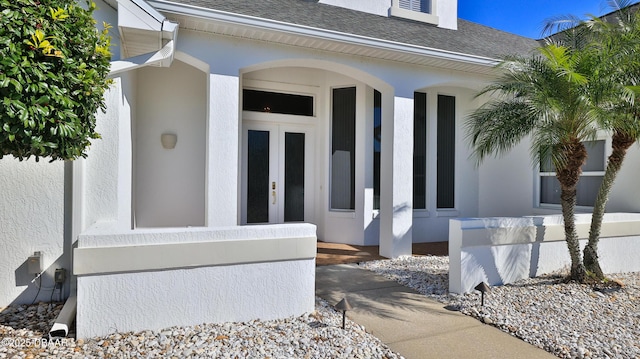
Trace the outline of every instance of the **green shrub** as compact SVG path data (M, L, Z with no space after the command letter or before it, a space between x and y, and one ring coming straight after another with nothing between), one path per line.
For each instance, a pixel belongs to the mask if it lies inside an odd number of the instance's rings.
M103 31L98 31L92 15L96 5L92 1L84 8L72 0L0 0L0 135L0 157L11 155L21 160L30 157L48 157L52 160L70 160L85 156L91 140L101 137L95 131L97 109L105 110L104 95L111 81L107 77L110 65L110 41L107 24Z

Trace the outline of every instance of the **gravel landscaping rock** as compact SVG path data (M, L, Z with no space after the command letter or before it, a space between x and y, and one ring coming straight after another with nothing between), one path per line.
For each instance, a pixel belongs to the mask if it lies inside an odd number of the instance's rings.
M184 327L172 327L157 331L146 331L134 333L114 333L108 336L83 340L67 339L49 342L42 339L62 307L61 303L50 304L44 303L28 306L7 307L0 312L0 358L44 358L48 357L83 358L237 358L376 358L398 359L403 357L393 352L376 338L366 332L364 327L347 320L346 330L342 330L342 314L336 311L324 300L316 297L316 312L300 317L269 321L255 321L243 323L207 324Z
M442 303L451 309L460 311L562 358L640 358L640 273L614 274L609 277L624 285L598 286L565 283L561 274L550 275L521 281L510 285L492 287L490 293L485 296L485 305L481 306L479 292L460 295L448 293L448 257L424 256L360 263L361 266L392 279ZM181 358L402 358L366 331L364 327L347 320L347 330L341 330L342 315L321 298L316 298L316 312L300 317L270 321L254 321L245 323L205 324L186 327L172 327L157 331L114 333L109 336L84 340L67 339L51 342L42 340L62 307L62 303L41 303L29 306L11 306L0 311L0 358L117 358L121 357L140 358L158 357Z
M490 293L485 295L485 306L480 306L480 292L458 295L448 293L448 257L424 256L360 263L362 267L383 275L441 302L451 308L472 316L487 324L493 325L508 333L562 358L640 358L640 273L611 274L610 278L623 285L595 286L564 282L565 275L561 273L524 280L510 285L492 287Z

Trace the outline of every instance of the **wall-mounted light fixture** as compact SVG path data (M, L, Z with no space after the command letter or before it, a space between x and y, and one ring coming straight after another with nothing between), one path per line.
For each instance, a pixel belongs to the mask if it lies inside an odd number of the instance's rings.
M176 145L177 141L177 135L173 133L164 133L162 134L161 135L161 143L164 149L174 149Z

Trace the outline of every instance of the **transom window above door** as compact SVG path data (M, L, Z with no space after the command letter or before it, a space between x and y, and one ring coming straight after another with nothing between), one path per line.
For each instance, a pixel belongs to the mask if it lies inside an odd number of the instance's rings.
M314 116L314 96L275 92L247 89L243 89L243 110L246 111L282 114L304 116Z

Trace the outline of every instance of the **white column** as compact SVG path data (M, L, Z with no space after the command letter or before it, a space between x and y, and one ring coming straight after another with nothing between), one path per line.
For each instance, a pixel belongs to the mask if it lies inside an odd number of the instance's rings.
M363 203L363 245L376 245L380 234L370 228L373 224L374 185L374 155L373 150L374 142L373 138L374 128L374 89L366 85L365 90L365 98L363 98L365 117L361 124L364 128L362 136L363 147L360 152L362 156L358 158L356 162L362 161L364 165L363 178L364 183L362 193L364 194Z
M206 203L207 221L207 226L211 227L222 226L233 226L239 223L238 201L239 165L239 131L241 119L239 113L239 104L240 84L238 76L228 76L211 74L209 78L209 103L207 143L207 199Z
M413 98L393 97L389 94L383 93L382 115L382 143L381 166L380 255L390 258L394 258L404 255L412 255L412 229L413 147Z
M119 230L131 230L132 163L131 140L132 109L129 103L130 97L135 95L133 80L126 73L122 77L114 78L114 83L105 94L107 109L105 113L97 111L96 130L103 138L93 141L86 159L82 160L82 182L83 188L81 193L84 197L82 215L81 231L97 221L109 222Z
M120 90L117 94L122 100L118 109L118 149L117 164L118 168L117 189L117 206L118 210L117 217L118 229L123 230L129 230L133 228L133 169L133 147L132 140L134 137L132 132L133 118L132 112L131 101L135 101L135 95L129 93L132 91L130 82L135 80L130 78L131 74L128 73L122 77L119 88ZM127 89L123 88L123 82L126 82ZM82 223L82 229L84 229L84 223Z

